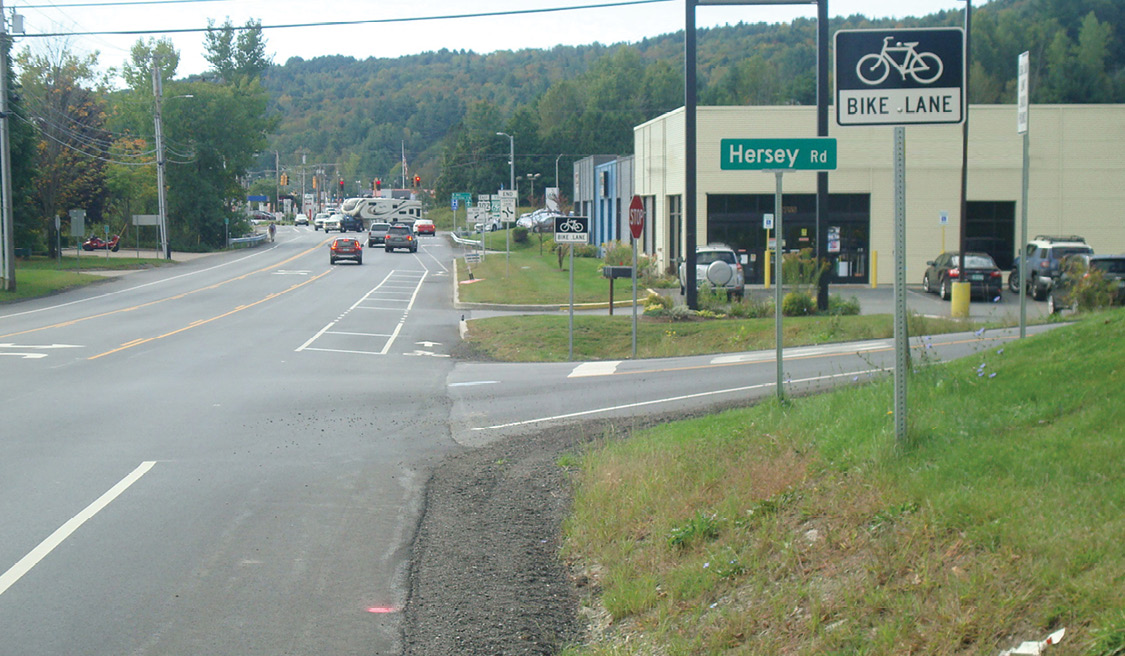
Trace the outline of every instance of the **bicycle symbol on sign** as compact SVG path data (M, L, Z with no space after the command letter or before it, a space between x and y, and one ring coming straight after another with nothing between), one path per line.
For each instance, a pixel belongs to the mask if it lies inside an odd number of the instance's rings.
M582 222L576 219L572 218L561 223L558 228L560 232L568 232L579 233L584 232L584 226Z
M878 85L887 78L892 68L898 71L904 81L909 74L919 84L929 84L941 77L944 65L938 56L930 52L917 52L916 47L920 42L898 42L892 45L895 36L887 36L884 40L881 52L868 54L859 59L856 68L856 72L859 78L868 85ZM902 53L903 59L901 64L891 55Z

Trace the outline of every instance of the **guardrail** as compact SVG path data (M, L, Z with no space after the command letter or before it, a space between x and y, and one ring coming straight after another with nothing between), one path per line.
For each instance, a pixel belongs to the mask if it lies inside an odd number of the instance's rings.
M250 248L255 247L266 241L268 237L264 233L247 237L235 238L229 240L229 247L234 248L245 247Z
M471 246L477 248L481 247L481 240L474 240L466 239L462 238L455 233L450 233L450 235L455 242L460 245L465 246Z

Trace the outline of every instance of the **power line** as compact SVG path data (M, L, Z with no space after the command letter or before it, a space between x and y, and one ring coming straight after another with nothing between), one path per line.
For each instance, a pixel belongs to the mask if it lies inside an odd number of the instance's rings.
M663 3L674 0L625 0L618 2L611 2L564 7L557 7L489 12L410 17L373 19L268 25L232 26L233 30L262 29L279 29L342 26L466 19L549 13ZM201 28L182 28L155 30L98 31L80 32L58 32L20 35L24 38L41 38L71 36L118 36L207 32L224 28L207 27ZM148 4L157 2L157 0L149 0L138 4Z
M19 9L39 9L101 7L120 6L143 5L181 4L186 3L217 2L229 1L227 0L135 0L131 1L112 2L98 3L94 2L80 3L56 4L22 5L15 8Z

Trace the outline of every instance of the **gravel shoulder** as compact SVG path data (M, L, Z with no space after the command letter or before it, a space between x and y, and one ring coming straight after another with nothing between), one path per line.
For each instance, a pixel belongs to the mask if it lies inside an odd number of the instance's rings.
M559 456L580 449L591 433L581 427L564 427L506 440L489 446L452 455L436 468L427 488L425 510L414 543L410 579L410 594L404 617L404 654L411 656L475 656L552 654L580 637L577 590L559 554L561 523L570 506L571 494L566 472L558 465Z

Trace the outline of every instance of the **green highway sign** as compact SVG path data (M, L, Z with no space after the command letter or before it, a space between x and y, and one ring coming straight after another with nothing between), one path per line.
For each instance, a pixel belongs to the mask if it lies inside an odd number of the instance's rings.
M814 138L742 139L722 139L720 145L720 156L721 170L835 170L837 166L837 143L835 138L820 137Z

